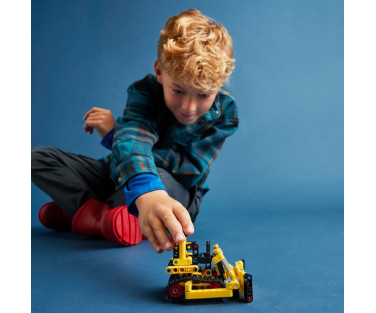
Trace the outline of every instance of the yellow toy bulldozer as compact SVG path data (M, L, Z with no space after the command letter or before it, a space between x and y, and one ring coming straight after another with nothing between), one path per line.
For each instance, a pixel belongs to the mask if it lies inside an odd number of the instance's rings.
M217 244L213 246L214 251L210 255L210 242L206 241L206 252L199 254L199 248L196 242L190 242L184 241L173 248L173 258L170 260L165 272L171 276L165 291L165 296L168 301L174 303L207 302L221 302L225 298L237 298L242 301L248 303L253 301L252 275L245 273L244 260L236 262L234 268L225 258L222 251Z

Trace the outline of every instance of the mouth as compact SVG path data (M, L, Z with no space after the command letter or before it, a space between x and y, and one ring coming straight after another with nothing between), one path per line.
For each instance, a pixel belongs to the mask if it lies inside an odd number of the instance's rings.
M196 116L195 114L191 114L179 113L179 117L178 120L184 125L188 125L193 124L196 120Z
M193 119L195 118L195 114L190 114L180 113L180 114L184 119L189 120Z

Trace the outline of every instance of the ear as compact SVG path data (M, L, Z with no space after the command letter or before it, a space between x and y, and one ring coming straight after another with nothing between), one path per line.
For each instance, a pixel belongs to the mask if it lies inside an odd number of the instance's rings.
M157 78L160 84L161 83L163 82L161 82L162 78L162 72L159 66L158 61L157 59L154 64L154 70Z

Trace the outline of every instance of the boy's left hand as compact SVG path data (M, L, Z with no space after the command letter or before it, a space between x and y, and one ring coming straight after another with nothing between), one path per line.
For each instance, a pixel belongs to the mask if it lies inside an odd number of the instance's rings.
M114 126L115 119L114 118L111 111L106 109L94 107L84 115L83 119L86 121L84 125L84 130L92 134L94 129L97 131L101 138L103 138Z

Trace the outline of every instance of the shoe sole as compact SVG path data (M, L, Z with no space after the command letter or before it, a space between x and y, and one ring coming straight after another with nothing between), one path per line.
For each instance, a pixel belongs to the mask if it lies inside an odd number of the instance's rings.
M128 213L127 208L125 207L120 207L108 211L106 218L106 226L104 230L103 228L105 238L111 241L122 245L129 246L137 244L142 241L142 234L138 224L138 218Z

